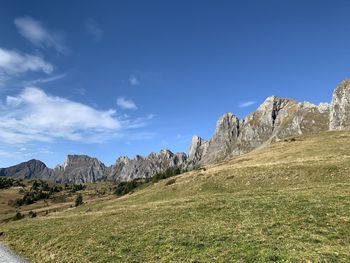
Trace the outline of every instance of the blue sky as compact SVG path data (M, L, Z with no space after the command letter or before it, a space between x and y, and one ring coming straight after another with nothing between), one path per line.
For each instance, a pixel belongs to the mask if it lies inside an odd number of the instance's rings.
M144 155L164 148L187 152L192 135L197 134L208 139L214 131L216 121L222 114L229 111L241 117L255 110L266 97L272 95L317 103L330 101L332 90L342 80L350 76L350 1L339 1L303 0L209 1L203 0L167 1L28 1L1 1L0 16L0 168L33 158L43 160L50 168L62 162L67 154L85 154L96 157L108 165L113 164L118 156L125 155L132 157L136 154Z

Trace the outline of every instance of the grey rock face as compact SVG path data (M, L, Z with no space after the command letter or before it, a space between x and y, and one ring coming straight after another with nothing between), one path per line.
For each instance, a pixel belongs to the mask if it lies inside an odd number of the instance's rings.
M135 179L151 177L157 173L162 172L169 168L176 168L185 169L187 162L187 155L184 153L178 153L174 154L168 150L163 150L158 153L152 153L145 157L137 155L133 160L126 157L119 157L114 165L107 167L97 159L84 155L68 155L64 163L52 169L47 168L45 164L39 161L33 160L14 166L0 169L0 176L12 176L17 178L40 179L49 180L60 183L83 183L109 180L118 181L129 181Z
M188 168L194 168L203 165L207 163L214 162L222 159L232 154L239 154L238 143L237 138L239 134L239 130L240 122L238 118L231 113L226 113L217 121L216 128L213 137L208 141L206 141L201 138L197 136L193 137L189 152L189 159Z
M25 162L6 168L1 168L0 171L0 176L12 176L16 178L23 178L27 179L31 178L42 179L48 179L48 178L50 174L50 169L46 167L46 165L42 162L34 159L29 161Z
M272 96L266 99L258 108L256 111L250 114L241 121L231 113L227 113L220 118L217 124L213 137L207 142L202 139L198 140L199 137L194 137L190 150L189 160L192 160L191 167L195 167L213 163L228 157L237 155L248 152L265 144L291 136L328 130L329 122L329 104L322 103L318 106L307 102L299 103L292 99L285 99Z
M85 155L68 155L63 165L59 165L52 171L51 175L51 179L57 182L64 183L81 183L101 181L106 179L106 168L104 164L95 158L90 157Z
M260 146L269 140L272 135L274 131L276 126L278 126L283 118L287 117L286 109L297 103L293 100L287 99L282 99L275 96L270 96L260 105L256 111L248 115L242 122L239 140L240 153L244 153L252 150Z
M240 121L236 116L231 113L226 113L217 121L216 128L213 136L208 144L207 151L203 159L204 163L210 161L214 162L222 159L232 154L239 154L238 144L237 137L239 136L240 128Z
M336 88L333 94L330 110L330 124L329 126L330 130L341 130L346 129L346 130L350 129L350 80L345 80Z
M121 157L117 159L116 164L110 167L110 172L108 178L110 179L122 181L129 181L134 179L143 178L149 178L157 173L162 172L169 168L185 168L187 161L187 155L184 153L180 153L174 154L168 150L163 150L158 153L152 153L145 157L137 155L134 159L130 159L126 157Z
M199 165L205 154L207 153L209 142L205 140L198 136L194 136L193 135L192 140L189 150L188 163L188 167L190 168L194 168Z

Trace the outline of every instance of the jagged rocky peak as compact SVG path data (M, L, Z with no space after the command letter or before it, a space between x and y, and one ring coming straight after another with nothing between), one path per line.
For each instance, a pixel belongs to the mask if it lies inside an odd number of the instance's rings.
M186 166L188 157L186 153L182 152L180 152L175 154L174 159L177 165L184 167Z
M202 158L203 155L207 152L208 144L209 142L205 140L200 137L195 135L195 136L192 137L192 141L190 145L188 159L188 167L191 168L197 166Z
M270 96L260 105L256 111L251 113L246 117L244 119L240 128L240 135L238 139L239 143L238 151L240 154L243 153L248 152L262 145L269 140L276 129L276 126L280 125L282 119L284 119L288 115L286 110L292 108L297 104L295 100L290 99L286 99L280 98L276 96Z
M116 161L116 165L123 163L124 164L130 162L130 159L126 156L120 156Z
M226 132L232 129L232 127L236 127L238 129L239 124L239 120L233 113L229 112L228 112L224 114L217 120L215 131L214 135L222 132Z
M259 106L255 113L259 113L252 116L257 117L261 120L259 121L265 124L265 125L274 126L278 115L282 109L288 106L293 105L297 103L295 100L286 98L280 98L276 96L270 96ZM252 115L249 115L248 117L248 118Z
M78 183L93 182L105 179L106 175L105 174L106 168L104 164L97 159L86 155L68 155L65 160L63 165L58 165L53 171L52 176L55 181L65 183L73 182L74 183Z
M330 108L330 122L329 126L330 130L345 130L343 129L350 130L350 78L341 82L333 92L332 100Z
M251 113L242 120L240 120L231 113L226 113L218 120L213 137L208 141L203 142L198 136L193 138L189 153L189 158L192 167L200 166L212 163L228 157L248 152L261 146L287 137L313 132L328 130L329 122L329 105L326 103L322 103L318 106L308 102L299 103L293 99L284 98L280 98L276 96L269 96L255 111Z
M233 113L229 112L221 116L217 122L216 126L215 131L212 137L209 141L206 147L206 151L203 153L202 160L203 163L211 163L222 159L226 157L239 154L238 147L237 148L238 142L238 138L240 131L240 121Z
M322 102L317 106L319 111L322 113L326 112L328 111L329 113L330 108L330 104L325 102Z
M175 155L169 150L167 149L163 149L160 151L160 155L162 155L166 158L171 158Z
M180 153L174 154L168 150L162 150L158 153L152 152L147 156L143 156L137 155L134 159L130 159L126 157L118 158L115 165L109 168L110 172L107 179L113 180L124 181L128 181L139 178L147 178L151 177L155 174L164 171L169 168L185 168L187 161L187 155L184 153Z

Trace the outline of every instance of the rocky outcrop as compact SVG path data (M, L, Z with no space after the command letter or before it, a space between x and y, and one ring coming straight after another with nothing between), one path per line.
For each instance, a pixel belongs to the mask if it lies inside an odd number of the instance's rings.
M272 96L266 99L258 108L256 111L250 114L241 121L231 113L224 114L218 121L213 137L207 142L203 139L199 140L194 136L190 149L190 159L189 167L194 167L201 166L216 162L225 158L248 152L261 146L284 138L303 134L328 130L329 122L329 104L322 103L318 106L307 102L299 103L292 99L285 99Z
M168 150L163 150L158 153L152 153L145 157L137 155L134 159L130 159L124 156L117 159L115 165L111 166L108 178L113 180L128 181L135 179L142 178L149 178L157 173L162 172L169 168L177 168L184 169L187 163L187 155L184 153L180 153L174 154Z
M56 182L65 183L81 183L101 181L106 180L107 178L105 165L97 159L84 155L68 155L63 165L59 165L54 169L52 170L51 175L51 179Z
M189 149L188 162L188 167L191 168L195 168L200 165L200 163L203 158L206 154L207 153L208 147L209 142L205 140L200 137L195 135L195 136L192 137L192 141Z
M12 166L7 168L1 168L0 171L0 176L12 176L18 178L27 178L25 179L31 178L36 179L34 178L41 179L49 179L50 173L50 169L42 162L38 160L33 159L26 162L23 162L17 165Z
M256 111L250 114L242 120L242 123L240 133L240 137L238 138L239 144L239 153L244 153L256 148L260 146L269 140L274 132L276 127L279 126L282 119L288 116L287 111L297 103L293 100L289 99L282 99L275 96L270 96L260 105Z
M188 168L194 168L203 165L210 162L214 162L222 159L226 157L231 154L239 154L237 137L238 139L240 121L236 116L231 113L226 113L217 121L216 128L213 137L208 141L206 141L201 138L197 136L193 136L189 152L189 161Z
M344 130L342 129L350 130L350 80L345 80L336 88L333 94L332 100L330 108L330 122L329 126L330 130Z

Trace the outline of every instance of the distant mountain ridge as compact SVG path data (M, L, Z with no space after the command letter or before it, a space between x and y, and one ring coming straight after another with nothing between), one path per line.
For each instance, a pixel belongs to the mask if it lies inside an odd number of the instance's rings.
M198 136L193 136L188 155L184 153L173 153L168 150L163 150L158 153L152 153L145 157L137 155L135 158L119 157L114 165L107 167L97 159L84 155L68 155L64 163L52 169L48 168L45 164L37 160L33 160L9 167L0 169L0 176L11 176L19 178L32 178L48 180L64 183L80 183L113 180L127 181L139 178L148 178L169 168L191 169L217 162L226 158L239 155L278 140L293 136L330 130L343 130L350 129L350 80L345 80L334 90L331 103L322 103L318 106L308 102L298 102L292 99L287 99L270 96L260 105L256 111L251 113L243 119L239 119L232 113L225 113L217 122L215 132L210 140L205 140Z

